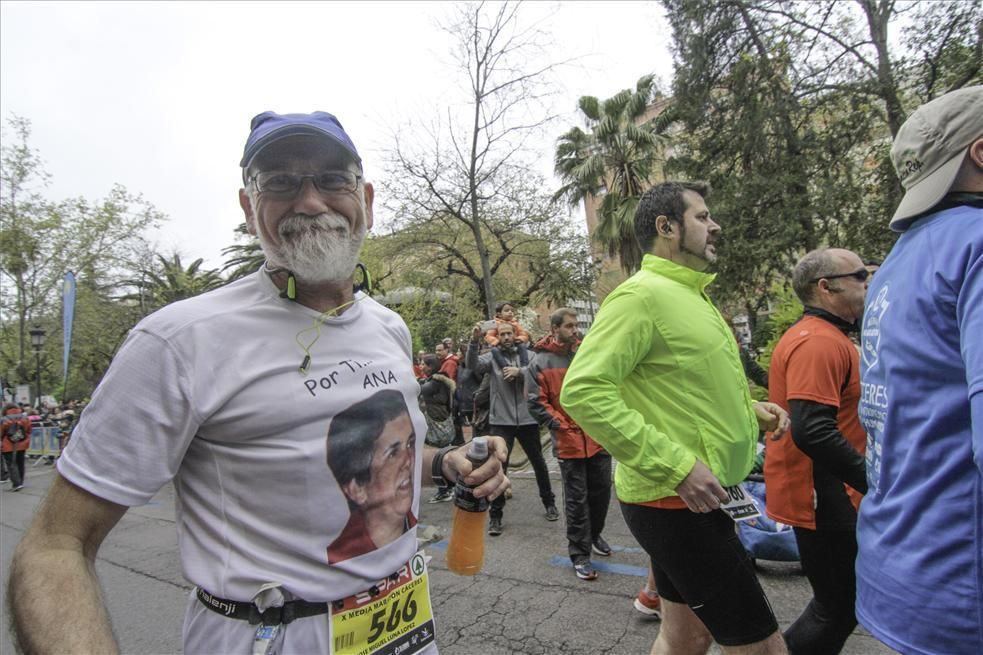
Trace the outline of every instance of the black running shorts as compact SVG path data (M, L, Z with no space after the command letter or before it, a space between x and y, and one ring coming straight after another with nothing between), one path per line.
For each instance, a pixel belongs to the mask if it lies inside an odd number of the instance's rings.
M634 537L650 557L659 594L667 600L688 605L706 626L717 643L726 646L746 645L762 641L778 630L778 624L765 594L759 583L750 557L737 537L734 521L720 509L703 515L683 509L664 509L621 503L622 514Z

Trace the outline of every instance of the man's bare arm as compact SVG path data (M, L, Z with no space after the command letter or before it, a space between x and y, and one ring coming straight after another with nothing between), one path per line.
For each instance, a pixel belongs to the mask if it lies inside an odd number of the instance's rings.
M20 651L26 653L117 653L118 649L95 571L95 558L102 541L128 508L103 500L75 486L58 476L14 553L7 592L7 604L11 613L13 634Z

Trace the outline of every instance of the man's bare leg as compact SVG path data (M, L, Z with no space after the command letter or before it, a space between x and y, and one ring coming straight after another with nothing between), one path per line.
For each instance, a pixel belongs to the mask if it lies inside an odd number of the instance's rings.
M652 647L651 655L705 655L712 642L712 637L704 624L686 604L669 601L662 597L662 622L659 634Z
M705 655L712 642L712 637L704 624L686 604L672 602L662 597L663 619L659 634L652 648L650 655ZM787 648L779 630L763 640L752 644L737 646L721 646L721 651L727 655L787 655Z
M755 643L742 646L721 646L721 651L727 655L787 655L788 651L780 631L776 631L764 640Z

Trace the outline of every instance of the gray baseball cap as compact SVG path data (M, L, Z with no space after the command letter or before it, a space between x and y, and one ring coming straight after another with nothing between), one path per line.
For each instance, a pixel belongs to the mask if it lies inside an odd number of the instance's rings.
M903 231L908 228L912 218L934 207L951 188L969 145L977 139L983 137L983 86L978 85L950 92L919 107L904 123L895 138L891 152L892 162L906 192L889 224L892 230Z

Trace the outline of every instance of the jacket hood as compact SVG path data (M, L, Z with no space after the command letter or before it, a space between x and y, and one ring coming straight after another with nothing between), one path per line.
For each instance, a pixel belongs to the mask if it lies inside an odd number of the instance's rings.
M552 334L545 336L536 343L533 347L536 352L543 351L559 354L574 353L579 348L580 340L576 341L570 348L558 342Z
M453 394L456 389L456 382L444 374L436 373L431 376L433 380L437 380L447 386L452 394Z

